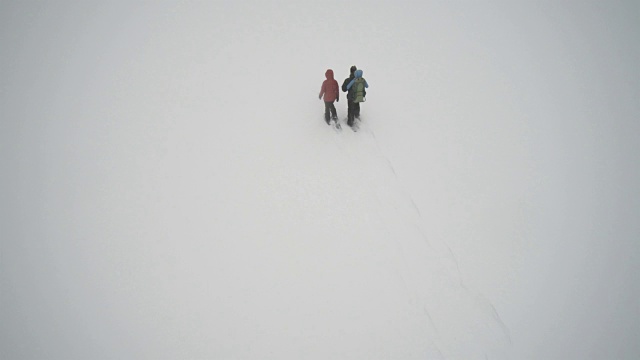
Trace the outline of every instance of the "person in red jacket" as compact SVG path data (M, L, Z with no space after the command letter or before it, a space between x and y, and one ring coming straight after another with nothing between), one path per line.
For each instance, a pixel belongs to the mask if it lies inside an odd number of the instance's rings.
M334 78L334 74L332 69L328 69L325 73L326 80L323 82L319 96L319 99L322 99L324 94L325 110L325 121L330 125L330 113L333 120L337 122L337 113L336 109L334 105L334 101L339 102L339 86L337 82Z

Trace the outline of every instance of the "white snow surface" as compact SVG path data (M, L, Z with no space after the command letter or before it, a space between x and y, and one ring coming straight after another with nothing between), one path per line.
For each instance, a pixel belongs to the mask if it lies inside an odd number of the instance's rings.
M636 359L640 357L640 233L639 222L640 8L637 2L478 1L447 2L167 1L5 1L0 3L0 359ZM323 103L317 98L326 69L333 69L341 85L352 64L363 70L370 87L362 111L362 130L335 132L323 122ZM347 118L345 93L337 104L340 120Z

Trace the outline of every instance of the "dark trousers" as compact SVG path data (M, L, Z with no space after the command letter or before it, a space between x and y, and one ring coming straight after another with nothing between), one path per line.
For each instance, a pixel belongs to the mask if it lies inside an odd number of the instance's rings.
M348 101L348 114L347 123L349 126L353 125L354 119L356 117L360 118L360 103L356 103L351 101Z
M333 101L327 102L329 101L325 101L325 118L326 122L329 122L330 118L337 118L337 112Z

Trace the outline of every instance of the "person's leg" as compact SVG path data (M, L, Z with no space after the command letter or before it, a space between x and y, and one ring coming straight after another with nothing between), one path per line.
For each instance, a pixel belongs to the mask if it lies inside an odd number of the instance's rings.
M337 120L337 111L333 102L331 102L330 107L332 118Z
M359 119L360 117L360 103L354 103L354 116Z
M348 126L352 126L353 125L354 113L354 104L352 101L348 101L348 113L347 122Z
M329 102L324 101L325 107L325 113L324 115L326 123L329 124L330 116L330 105L333 105Z

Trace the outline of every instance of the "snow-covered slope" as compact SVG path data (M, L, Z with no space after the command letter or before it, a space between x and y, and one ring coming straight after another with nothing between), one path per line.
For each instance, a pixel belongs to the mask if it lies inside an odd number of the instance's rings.
M365 3L349 7L343 2L220 2L188 3L5 3L0 6L0 141L2 216L0 223L0 357L11 359L48 358L368 359L596 358L638 358L640 329L638 265L638 121L640 92L638 6L629 4L517 5L506 2L453 4L405 2ZM370 84L360 132L335 132L322 121L323 105L317 97L325 70L332 67L340 84L355 63ZM340 118L346 118L345 94L337 105Z

